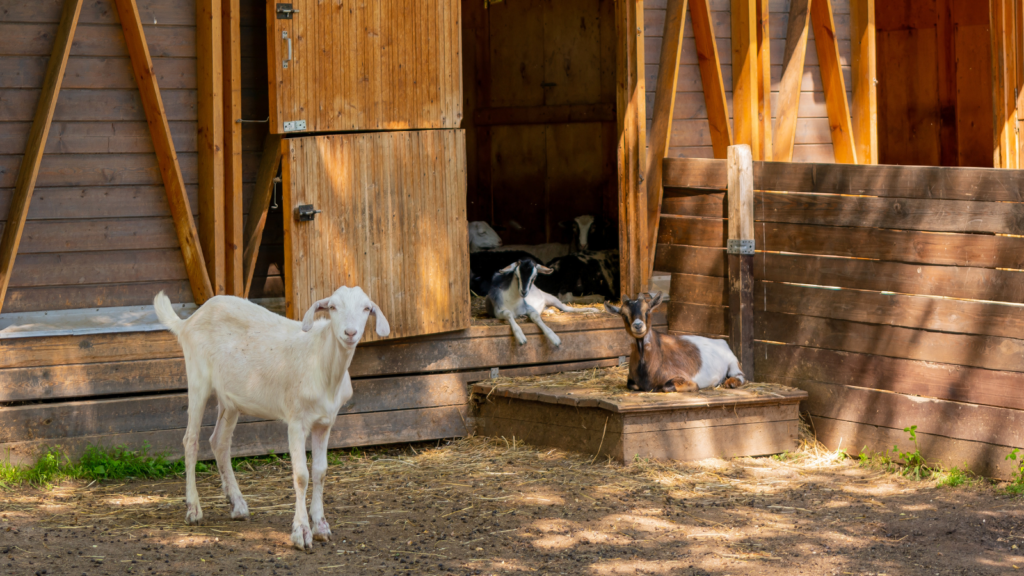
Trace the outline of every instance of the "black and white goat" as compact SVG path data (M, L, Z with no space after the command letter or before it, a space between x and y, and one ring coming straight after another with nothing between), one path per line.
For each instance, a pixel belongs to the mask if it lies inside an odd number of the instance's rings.
M537 277L537 286L543 290L558 297L562 301L575 301L588 296L597 295L604 299L613 301L619 298L620 271L619 266L619 254L617 250L571 254L557 258L546 264L553 272L549 275Z
M491 286L487 296L487 311L494 317L507 321L518 344L525 345L527 340L515 319L524 315L537 325L548 340L555 346L560 346L561 340L542 320L541 313L550 305L564 312L601 312L595 308L572 308L567 306L554 296L543 291L534 284L539 274L551 274L552 270L527 257L503 268L493 276Z

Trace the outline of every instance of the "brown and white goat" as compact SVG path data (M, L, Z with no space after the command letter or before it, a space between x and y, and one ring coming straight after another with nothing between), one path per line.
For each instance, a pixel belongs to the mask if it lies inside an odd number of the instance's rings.
M649 392L689 392L720 385L730 388L740 387L746 380L739 368L738 361L725 340L693 336L678 336L661 334L651 329L650 316L654 309L662 303L663 295L660 291L657 295L641 294L634 300L624 299L621 309L606 303L606 308L612 312L621 315L632 341L627 386L630 390Z

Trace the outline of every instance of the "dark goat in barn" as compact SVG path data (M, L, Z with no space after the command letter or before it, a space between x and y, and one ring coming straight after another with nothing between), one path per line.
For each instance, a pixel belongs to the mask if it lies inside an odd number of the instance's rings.
M664 295L660 292L653 296L642 294L635 300L625 299L621 308L608 304L606 309L623 317L627 333L631 336L631 350L627 387L631 390L649 392L690 392L721 385L728 388L740 387L746 380L739 368L738 361L725 340L693 336L676 336L658 333L651 328L650 315L661 302Z
M572 238L569 250L571 254L589 251L600 251L617 249L619 245L618 236L615 223L603 217L590 215L581 215L569 221L560 222L560 226L572 230Z
M514 263L527 259L537 264L542 264L534 256L524 251L516 251L486 251L474 252L470 254L470 287L473 293L483 296L487 295L490 289L493 277L500 270Z
M592 295L599 295L606 300L618 300L619 282L620 275L618 250L572 254L553 259L547 265L553 270L552 274L537 278L537 284L541 289L566 301L573 297L580 297Z

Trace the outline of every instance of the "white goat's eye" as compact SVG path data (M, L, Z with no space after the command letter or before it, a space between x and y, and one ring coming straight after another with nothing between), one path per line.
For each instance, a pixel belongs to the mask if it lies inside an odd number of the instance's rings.
M334 310L336 309L334 305L329 305L329 310Z
M368 313L371 312L371 308L367 307L365 309L364 307L364 312Z

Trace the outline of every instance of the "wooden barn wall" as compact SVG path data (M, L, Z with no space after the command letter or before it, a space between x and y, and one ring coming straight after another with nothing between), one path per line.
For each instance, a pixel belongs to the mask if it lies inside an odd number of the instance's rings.
M884 451L895 445L911 448L905 428L916 425L922 451L929 461L967 467L980 474L1009 477L1013 463L1003 460L1013 447L1024 447L1024 338L1024 283L1023 170L763 163L755 162L754 198L755 236L759 251L754 262L755 379L797 386L811 394L803 409L810 413L817 438L833 449ZM727 221L725 160L666 160L666 200L659 233L658 269L672 272L669 326L674 330L720 337L728 332L727 266L724 250Z
M3 310L9 312L149 304L157 291L165 290L176 303L193 300L139 95L112 0L96 0L83 6L21 244ZM0 218L5 218L61 12L62 1L10 3L0 14ZM191 0L138 0L138 5L193 212L198 217L197 187L195 2ZM243 0L244 115L262 121L267 115L264 16L262 3ZM247 124L244 129L246 200L250 194L266 128L261 124ZM275 253L280 253L280 225L268 227L268 249L262 252L255 297L279 285L267 271Z
M687 10L681 56L676 99L668 157L683 158L714 158L690 16ZM799 108L793 160L799 162L834 162L834 157L823 89L812 28L809 33ZM667 0L644 0L644 20L648 135L653 112ZM769 38L770 42L773 126L778 112L778 96L789 16L789 0L770 0ZM721 63L729 113L732 120L731 0L710 0L711 17ZM848 95L848 101L852 101L850 22L850 0L833 0L832 4L844 80Z

